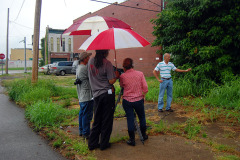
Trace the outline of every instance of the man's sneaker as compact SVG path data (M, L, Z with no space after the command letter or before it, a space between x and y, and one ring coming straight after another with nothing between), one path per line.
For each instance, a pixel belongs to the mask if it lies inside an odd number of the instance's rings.
M163 110L162 109L158 109L158 112L163 112Z
M169 112L174 112L174 110L170 109L165 111Z

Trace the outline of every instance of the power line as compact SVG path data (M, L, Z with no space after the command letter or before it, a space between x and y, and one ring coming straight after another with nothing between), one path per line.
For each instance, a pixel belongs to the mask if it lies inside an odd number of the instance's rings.
M149 0L147 0L147 1L152 3L160 7L162 7L162 6Z
M130 6L120 4L114 3L105 2L97 0L91 0L91 1L103 3L114 5L119 6L131 8L143 10L148 11L157 12L161 12L159 11L153 10L141 8Z
M26 27L25 28L33 30L33 28L25 26L21 24L17 23L13 21L11 21L9 22L13 23L22 27ZM45 33L43 28L43 31L41 28L40 31L41 33Z
M29 27L16 23L15 21L11 21L9 22L14 23L18 25L29 29L34 29Z
M23 2L18 14L15 20L13 21L16 21L21 11L24 4L25 0L23 0Z

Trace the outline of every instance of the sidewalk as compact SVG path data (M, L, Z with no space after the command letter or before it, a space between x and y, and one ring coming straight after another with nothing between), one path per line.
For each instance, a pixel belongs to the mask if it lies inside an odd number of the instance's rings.
M47 143L47 141L42 138L33 131L32 131L24 117L24 109L20 108L14 103L10 101L8 96L4 95L4 88L0 86L0 144L0 160L66 160L61 155L53 150Z

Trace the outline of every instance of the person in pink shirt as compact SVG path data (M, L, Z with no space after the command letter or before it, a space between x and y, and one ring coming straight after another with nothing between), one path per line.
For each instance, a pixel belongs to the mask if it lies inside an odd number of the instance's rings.
M127 118L128 132L130 138L127 142L128 145L135 146L135 136L134 115L134 110L138 116L139 119L141 132L144 140L148 140L148 136L146 134L146 123L144 107L144 98L146 94L148 91L148 87L143 73L139 71L134 70L133 67L133 60L129 58L126 58L123 62L123 68L125 73L123 73L120 77L120 86L124 88L123 97L123 102L122 102L124 110L125 110Z

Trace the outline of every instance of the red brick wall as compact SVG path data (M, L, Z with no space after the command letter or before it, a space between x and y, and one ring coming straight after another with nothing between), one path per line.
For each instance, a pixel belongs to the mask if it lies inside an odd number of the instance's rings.
M119 6L114 5L110 5L106 7L93 13L87 14L75 20L86 18L97 15L102 16L113 17L119 19L128 24L133 28L133 30L142 36L151 43L153 42L155 38L152 34L153 30L153 24L149 21L157 17L158 12L147 11ZM143 72L146 76L153 76L152 72L154 68L160 60L162 60L161 56L155 53L159 47L151 47L151 44L143 48L139 48L123 49L116 50L117 58L118 68L122 68L122 63L123 59L128 58L132 58L134 62L134 67L135 69ZM119 4L123 5L130 6L152 10L156 10L160 12L162 8L148 1L136 0L129 0L125 2ZM74 36L73 42L74 52L77 53L83 52L77 49L81 46L80 45L90 36ZM108 59L115 65L114 59L115 59L114 51L111 49ZM161 0L150 0L157 4L161 5ZM155 60L158 56L159 60ZM94 52L93 50L88 52ZM142 58L142 60L139 59Z

